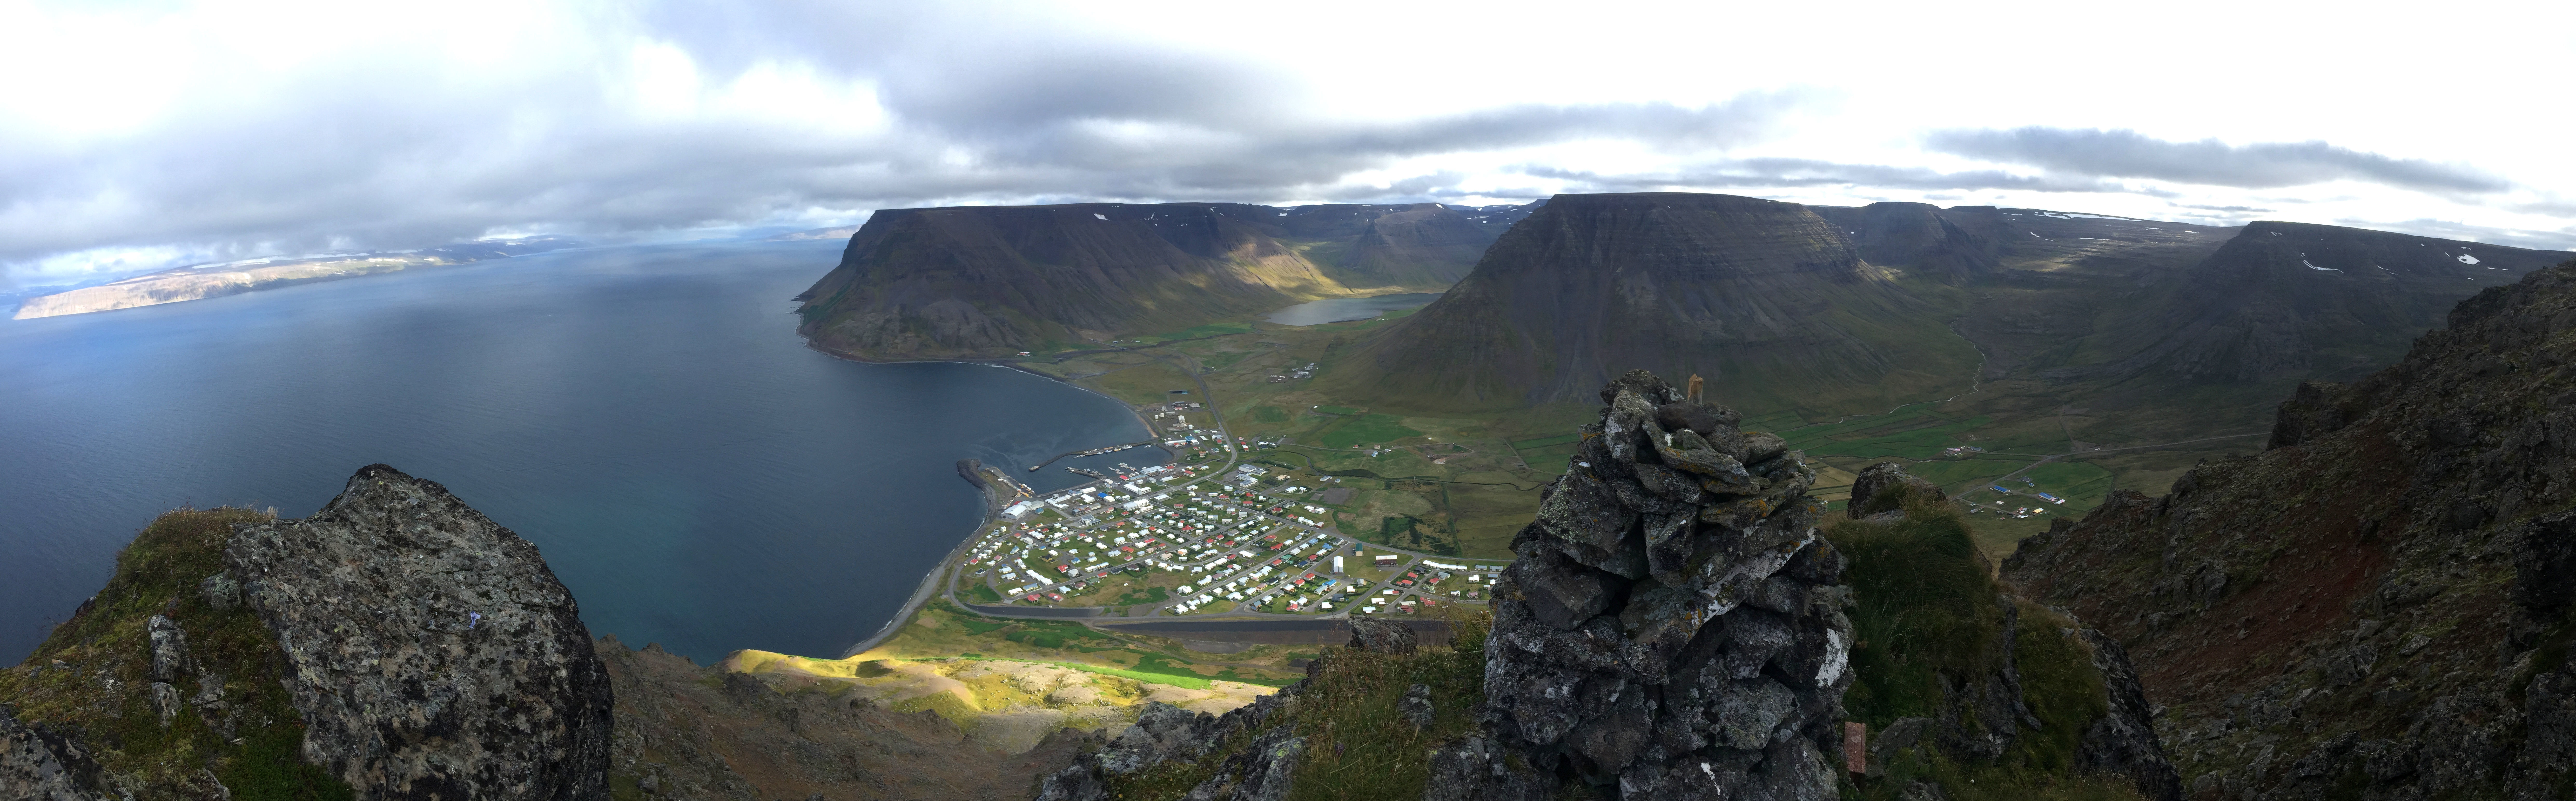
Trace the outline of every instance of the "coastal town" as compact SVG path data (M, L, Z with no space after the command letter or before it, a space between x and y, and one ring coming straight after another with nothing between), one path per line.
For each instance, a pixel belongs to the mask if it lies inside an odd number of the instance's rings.
M966 583L958 597L986 612L989 606L1091 610L1103 616L1137 617L1236 614L1307 617L1362 613L1409 614L1446 605L1481 604L1502 563L1441 557L1361 541L1332 529L1312 487L1280 482L1270 469L1244 462L1226 470L1221 464L1127 467L1092 482L1041 496L1013 483L1014 501L974 539L959 570ZM1250 447L1249 441L1219 444L1221 452Z
M1166 465L1063 468L1093 479L1070 488L1041 494L997 469L980 473L996 512L951 562L951 599L983 614L1141 618L1327 618L1353 614L1420 614L1448 606L1481 606L1505 562L1444 556L1368 542L1337 530L1332 520L1333 476L1296 478L1248 459L1271 442L1231 436L1196 402L1176 401L1138 409L1138 417L1159 433L1151 442L1091 449L1071 455L1101 455L1141 445L1159 445L1178 460Z

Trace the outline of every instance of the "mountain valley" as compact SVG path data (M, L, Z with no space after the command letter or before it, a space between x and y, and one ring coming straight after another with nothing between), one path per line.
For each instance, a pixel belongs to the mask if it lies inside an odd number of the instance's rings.
M1845 209L1701 193L1636 193L1485 207L1121 204L885 210L852 233L841 263L797 300L810 346L851 360L972 360L1046 375L1124 402L1172 462L1092 485L1123 490L1056 504L1008 479L1048 465L959 465L992 509L885 631L836 658L743 650L712 666L594 635L534 547L434 483L371 464L312 517L184 508L153 522L120 557L117 573L22 665L0 672L0 798L525 798L1554 799L2413 799L2563 796L2576 743L2570 592L2576 583L2567 415L2576 395L2576 265L2560 254L2348 228L2262 221L2231 229L2033 209L1888 203ZM1423 603L1295 620L1254 600L1195 613L1155 587L1058 605L983 578L1004 564L976 542L1073 549L1040 586L1093 573L1075 553L1136 554L1200 535L1150 504L1223 486L1294 536L1262 555L1258 530L1213 536L1202 589L1235 562L1325 573L1306 531L1339 532L1333 554L1406 554L1397 570L1330 569ZM1446 290L1423 307L1302 327L1259 319L1300 301ZM1480 564L1483 595L1427 591L1433 557Z

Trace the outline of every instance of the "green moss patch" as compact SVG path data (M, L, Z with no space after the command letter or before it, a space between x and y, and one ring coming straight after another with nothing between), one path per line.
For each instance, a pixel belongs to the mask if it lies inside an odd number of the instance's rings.
M245 607L215 610L197 589L200 581L222 570L222 553L236 526L270 521L272 515L245 509L179 509L154 519L118 556L116 572L88 608L55 629L22 666L0 671L0 694L23 722L62 732L77 732L103 768L138 789L138 799L214 797L207 776L222 782L234 799L346 799L354 796L348 784L300 759L304 726L280 683L286 658L265 626ZM169 617L185 631L189 655L203 670L179 680L174 688L189 700L219 689L224 712L209 720L206 706L190 703L165 726L149 702L150 652L147 621L155 613Z

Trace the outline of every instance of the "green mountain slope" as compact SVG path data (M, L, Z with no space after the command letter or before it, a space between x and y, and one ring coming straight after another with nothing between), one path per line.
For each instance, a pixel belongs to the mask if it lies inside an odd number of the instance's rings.
M1410 291L1438 291L1466 272L1510 212L1480 210L1478 219L1441 204L1280 208L1227 203L1097 204L1022 207L971 207L881 210L855 233L840 265L801 296L801 332L826 351L864 359L993 358L1241 319L1309 300Z
M1454 410L1500 409L1584 399L1610 377L1636 367L1709 378L1711 396L1750 409L1874 409L1965 380L1978 359L1970 345L1945 329L1947 303L1915 296L1861 259L1848 235L1797 204L1721 195L1656 193L1558 196L1498 239L1472 274L1432 305L1361 342L1333 380L1343 393L1421 409Z

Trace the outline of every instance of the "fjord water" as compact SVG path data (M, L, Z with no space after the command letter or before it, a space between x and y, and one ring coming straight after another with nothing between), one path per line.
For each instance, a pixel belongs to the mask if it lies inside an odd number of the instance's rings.
M952 467L960 457L1025 468L1063 451L1141 440L1149 434L1123 403L1007 368L947 363L860 364L804 348L788 301L833 265L839 241L607 247L565 251L137 309L0 323L0 664L14 664L109 577L116 551L157 513L184 504L274 506L284 517L311 515L361 466L381 462L435 482L537 545L578 601L590 630L709 661L742 647L830 657L879 628L980 517L980 498ZM1142 448L1014 474L1045 490L1084 481L1061 467L1160 464L1163 451Z
M1317 325L1330 322L1373 319L1388 312L1425 306L1441 296L1437 293L1408 293L1360 298L1337 298L1314 301L1287 307L1274 312L1263 319L1268 322L1297 326Z

